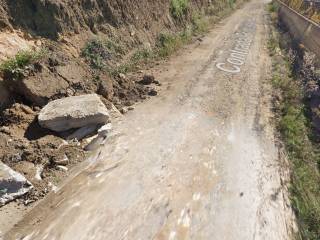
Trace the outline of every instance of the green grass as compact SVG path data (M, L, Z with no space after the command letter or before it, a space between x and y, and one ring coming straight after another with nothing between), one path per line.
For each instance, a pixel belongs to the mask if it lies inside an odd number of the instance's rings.
M272 1L273 2L270 2L267 6L269 12L273 13L278 12L279 6L278 4Z
M188 9L189 3L189 1L187 0L171 0L170 5L170 12L172 16L176 19L181 19L186 13Z
M14 78L18 78L22 77L22 73L25 68L30 65L40 60L46 55L47 51L46 49L42 49L37 51L31 50L19 51L15 56L5 61L0 64L0 70L2 73L12 75L10 76Z
M310 110L306 101L307 97L302 82L292 73L293 65L282 55L286 55L285 51L281 51L281 55L275 50L279 48L280 35L273 35L270 40L268 46L270 52L273 57L273 73L272 82L274 89L281 93L280 103L276 105L276 111L279 116L277 124L287 151L290 162L291 172L290 197L293 208L296 214L299 228L299 233L296 239L311 240L320 240L320 172L319 165L320 161L319 146L314 140L311 124L311 120L308 113Z
M122 73L126 73L137 69L137 67L140 63L144 63L155 60L158 60L169 56L175 52L183 46L191 41L193 37L207 32L209 28L209 24L214 22L221 17L232 11L230 10L227 0L219 3L219 8L215 9L214 16L215 21L210 21L210 19L201 12L193 12L191 20L188 25L187 23L181 31L176 33L168 32L163 32L159 34L155 46L151 49L144 49L146 48L138 49L128 60L117 66L112 66L112 64L108 64L109 58L112 53L111 48L114 52L123 53L125 52L116 44L112 47L106 45L105 41L96 39L88 42L82 51L82 55L90 64L94 69L105 70L110 73L111 76L116 76ZM172 0L170 3L170 11L173 16L180 19L188 10L189 2L188 0Z

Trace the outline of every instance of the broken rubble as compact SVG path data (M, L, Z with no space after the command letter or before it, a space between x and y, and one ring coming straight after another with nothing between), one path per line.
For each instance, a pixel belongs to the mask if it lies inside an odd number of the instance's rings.
M0 163L0 206L2 206L9 202L14 200L17 198L22 196L28 192L33 188L32 184L23 176L19 173L16 172L6 165L1 162Z
M101 136L105 136L111 132L112 128L112 124L110 123L107 124L101 127L98 131L98 135Z
M85 126L81 128L80 128L73 133L67 137L67 140L77 139L79 141L88 136L96 132L97 128L97 125L87 125L89 126Z
M69 97L53 101L46 105L40 112L38 119L40 125L45 128L58 132L65 131L71 129L80 128L89 125L93 125L104 124L108 122L109 118L109 113L107 109L102 102L97 94L89 94L87 95L77 96L73 97Z

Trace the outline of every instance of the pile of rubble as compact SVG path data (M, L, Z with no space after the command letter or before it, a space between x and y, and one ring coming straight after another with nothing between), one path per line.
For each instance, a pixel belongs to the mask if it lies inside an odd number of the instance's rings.
M23 143L19 144L14 141L18 138L9 127L3 127L0 129L1 135L5 133L13 138L7 138L5 143L9 152L10 146L16 148L22 148L21 151L13 151L2 158L7 165L0 162L0 206L19 197L20 197L33 190L35 185L38 191L44 191L34 199L28 197L25 202L27 204L43 196L56 185L49 179L44 185L43 178L53 179L49 175L53 173L53 169L63 172L68 172L68 166L74 162L74 158L80 158L79 161L83 160L85 156L84 152L93 150L103 143L111 129L110 116L109 111L105 106L98 95L94 94L69 97L50 102L42 109L38 112L35 124L39 124L42 128L47 130L43 137L28 143ZM27 113L33 116L35 114L31 108L23 106ZM84 141L86 137L91 137L90 142ZM18 172L23 172L30 180ZM38 143L37 150L32 146ZM44 189L40 188L42 184ZM73 147L73 151L69 150ZM48 160L40 159L47 158Z

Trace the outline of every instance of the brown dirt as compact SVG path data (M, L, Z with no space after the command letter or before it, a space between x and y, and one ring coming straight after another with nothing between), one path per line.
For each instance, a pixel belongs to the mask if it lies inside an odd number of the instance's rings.
M37 113L27 106L22 104L14 104L12 107L4 111L2 115L2 126L0 129L0 160L15 170L23 174L33 184L35 188L23 198L26 204L36 200L40 199L44 196L51 190L50 183L56 185L64 177L69 173L58 170L56 162L66 157L70 160L65 164L69 168L78 162L83 161L85 154L82 150L81 144L75 143L68 143L54 133L41 128L38 124L36 119ZM41 179L36 178L37 169L44 169L39 172Z

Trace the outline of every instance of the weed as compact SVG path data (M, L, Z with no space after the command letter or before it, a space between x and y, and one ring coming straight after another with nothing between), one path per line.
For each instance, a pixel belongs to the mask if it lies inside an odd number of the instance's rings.
M7 60L3 62L0 66L0 71L5 74L9 74L12 78L16 79L20 79L22 77L22 73L25 69L28 66L40 60L46 55L47 51L46 49L42 49L37 51L29 50L21 51L17 53L14 57Z
M268 11L271 13L279 12L278 11L279 7L279 5L274 2L270 2L267 6L268 7Z
M190 0L171 0L170 5L170 11L172 16L177 19L181 19L186 13L188 9L189 1Z
M311 124L311 120L307 112L310 110L306 101L307 96L304 90L302 82L294 76L291 62L285 57L279 57L284 54L282 53L273 59L274 67L272 82L273 86L276 90L281 92L281 102L277 105L276 110L279 115L279 119L277 124L287 151L289 156L291 171L290 198L294 210L296 214L299 227L299 235L296 239L313 240L319 240L320 232L320 180L319 165L320 157L317 143L313 141ZM269 50L272 55L278 54L274 50L278 48L280 40L278 35L272 35L268 45Z
M92 68L96 69L101 70L107 67L107 63L114 55L119 54L124 54L124 52L123 48L119 45L110 40L93 39L89 41L88 41L85 46L82 50L81 52L81 56L85 58L89 63Z
M234 9L234 7L236 0L228 0L229 7L232 9Z
M154 55L153 51L149 49L143 48L144 49L137 50L133 55L130 60L136 63L137 63L144 60L149 59L154 57Z
M207 21L206 17L199 13L195 13L194 15L193 13L192 19L193 31L195 34L199 34L204 33L208 31L209 26L208 19Z

